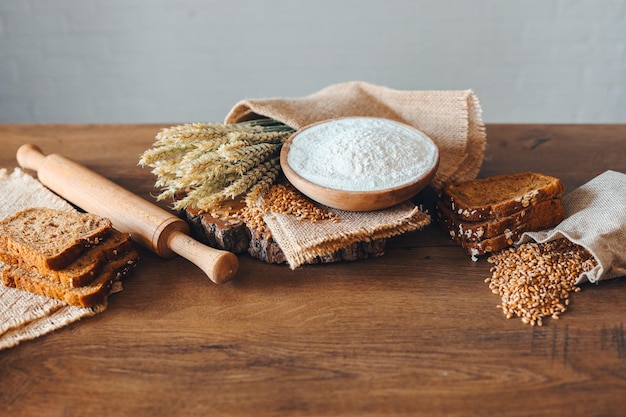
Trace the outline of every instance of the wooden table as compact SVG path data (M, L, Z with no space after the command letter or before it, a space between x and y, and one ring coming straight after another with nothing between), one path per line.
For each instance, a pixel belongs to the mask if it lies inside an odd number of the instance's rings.
M508 416L614 416L626 413L626 347L624 331L626 304L626 279L585 286L559 321L546 320L542 328L525 325L518 319L506 320L496 306L500 300L487 287L490 265L483 259L473 263L437 226L390 240L384 257L354 262L307 266L294 271L285 266L266 264L241 254L238 277L222 286L211 283L198 268L181 258L165 260L141 249L141 262L120 293L111 297L107 312L0 353L0 416L58 415L173 416L387 415ZM626 172L626 125L489 125L486 156L480 176L531 170L561 177L568 192L608 169ZM82 163L152 202L154 177L137 163L139 155L152 144L155 133L164 125L0 125L0 167L14 168L16 150L24 143L36 143L47 153L60 153Z

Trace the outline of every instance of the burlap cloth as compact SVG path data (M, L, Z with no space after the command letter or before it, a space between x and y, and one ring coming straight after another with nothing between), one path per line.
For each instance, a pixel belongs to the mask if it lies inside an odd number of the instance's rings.
M582 274L575 283L579 284L588 281L593 283L626 275L626 174L608 170L563 197L563 204L565 211L565 220L553 228L541 231L524 233L518 244L533 240L539 243L543 243L560 238L566 238L572 242L585 248L593 255L598 264L591 270Z
M0 283L0 350L18 345L22 341L33 339L58 329L83 318L92 316L106 310L106 302L91 308L84 308L66 305L66 303L20 290L6 287ZM24 208L42 206L70 211L74 209L71 205L47 189L39 181L17 168L10 175L6 169L0 169L0 195L2 199L0 203L0 220ZM0 262L0 269L4 266Z
M437 144L440 154L440 164L433 182L434 188L439 188L446 182L476 178L483 160L486 143L486 134L479 100L472 90L438 91L410 91L396 90L363 82L348 82L330 86L309 96L298 98L285 98L249 99L241 101L233 107L225 119L226 123L233 123L263 117L275 119L294 128L299 129L316 122L338 117L358 116L387 118L413 126L427 135Z
M386 118L413 126L427 135L438 145L440 156L439 168L431 184L437 190L448 182L476 178L482 164L486 142L486 135L479 102L472 90L452 91L406 91L396 90L363 82L348 82L330 86L309 96L297 98L246 99L236 104L226 117L225 122L232 123L261 118L271 118L298 129L320 121L341 117L357 116ZM270 213L263 217L276 242L284 253L288 263L293 268L355 242L375 238L385 238L406 232L420 229L429 224L431 218L419 208L407 203L385 210L363 213L333 211L339 215L340 223L312 224L296 220L294 216L277 213Z

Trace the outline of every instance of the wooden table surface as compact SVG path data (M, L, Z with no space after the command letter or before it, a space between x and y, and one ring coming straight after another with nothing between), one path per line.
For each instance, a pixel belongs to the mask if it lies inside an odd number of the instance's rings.
M485 258L473 263L435 224L424 230L389 240L384 257L354 262L309 266L294 270L282 265L269 265L241 254L238 276L224 285L212 284L198 268L181 258L166 260L140 249L141 261L121 293L112 296L106 312L0 353L0 416L153 416L409 415L438 416L616 416L626 414L625 278L583 286L559 321L545 320L542 328L525 325L518 319L505 319L484 279L491 275ZM494 125L487 125L488 147L480 176L531 170L562 178L567 193L608 169L626 172L626 125ZM18 146L34 142L47 153L59 153L72 158L152 202L154 177L137 163L139 155L151 146L156 132L164 125L0 125L0 167L13 169Z

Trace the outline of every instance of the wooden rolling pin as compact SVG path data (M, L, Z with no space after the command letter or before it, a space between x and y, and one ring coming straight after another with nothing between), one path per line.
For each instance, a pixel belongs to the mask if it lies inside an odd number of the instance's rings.
M61 196L84 210L110 219L116 229L131 234L132 239L161 256L168 258L178 254L200 267L214 283L224 283L234 276L238 268L238 259L233 253L209 247L198 242L188 235L189 227L185 221L149 202L83 166L58 154L44 155L39 147L27 143L17 150L17 161L24 168L36 171L40 182Z

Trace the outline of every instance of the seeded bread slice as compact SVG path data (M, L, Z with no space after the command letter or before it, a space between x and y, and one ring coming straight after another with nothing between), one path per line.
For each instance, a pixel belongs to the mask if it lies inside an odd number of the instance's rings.
M467 221L480 221L505 217L540 202L561 197L563 190L562 182L558 178L534 172L521 173L502 175L466 181L454 184L448 184L441 190L440 201L461 219Z
M41 268L58 270L67 266L77 258L85 249L98 243L111 231L112 227L110 220L95 215L76 212L68 212L49 208L39 207L24 209L5 219L0 222L0 252L19 257L29 264Z
M475 242L494 237L504 234L508 230L515 230L541 218L547 218L557 213L557 217L563 215L564 211L560 197L546 201L537 203L510 215L502 218L473 222L465 221L461 219L446 206L439 201L437 205L437 216L442 227L449 232L452 237L460 241Z
M536 218L524 225L512 230L506 230L503 234L476 242L471 242L456 240L463 248L467 254L473 256L480 256L501 250L511 245L516 241L520 239L523 233L529 231L537 231L546 229L557 225L564 219L564 212L561 208L561 212L557 211L549 216Z
M70 305L85 307L90 307L100 303L108 295L113 284L124 276L135 266L138 256L137 252L131 249L127 254L104 265L98 276L89 285L76 288L71 288L55 282L32 270L26 269L12 265L6 266L2 269L1 278L5 286L24 290L63 301Z
M35 266L31 265L24 259L11 254L0 252L0 261L11 265L15 265L27 269L31 269L51 280L70 287L79 287L87 285L97 276L101 266L107 262L118 258L124 255L130 250L132 245L129 234L112 229L111 231L101 243L85 250L76 260L63 269L57 270L51 269L44 266Z

